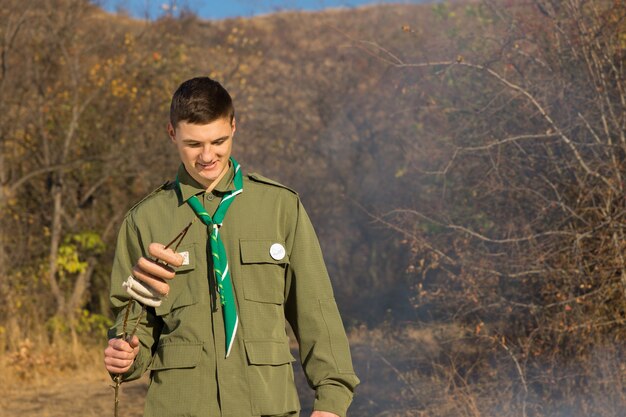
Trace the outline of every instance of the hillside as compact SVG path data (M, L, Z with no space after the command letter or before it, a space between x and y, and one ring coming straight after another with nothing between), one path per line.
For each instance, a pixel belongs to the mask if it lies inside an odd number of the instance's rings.
M318 232L362 383L353 408L355 415L388 416L622 416L625 402L624 334L624 244L626 125L624 74L626 54L626 5L621 1L464 1L426 5L386 5L318 12L284 12L251 18L207 22L189 13L148 22L106 12L82 0L8 1L0 12L0 332L1 369L23 382L74 370L102 346L111 317L107 299L109 274L117 230L126 211L149 191L173 176L178 162L165 133L170 95L181 81L197 75L214 76L234 95L237 123L234 154L246 172L259 172L297 190ZM27 398L12 389L10 398Z

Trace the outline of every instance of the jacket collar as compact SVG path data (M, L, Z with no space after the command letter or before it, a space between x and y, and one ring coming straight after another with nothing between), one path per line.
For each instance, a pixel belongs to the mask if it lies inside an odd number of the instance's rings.
M183 164L180 164L177 175L177 179L179 184L180 192L179 198L181 204L187 201L192 196L202 194L206 192L206 188L195 180L186 170ZM212 192L217 195L220 195L229 191L235 190L233 179L234 179L234 169L233 164L229 162L228 172L222 178Z

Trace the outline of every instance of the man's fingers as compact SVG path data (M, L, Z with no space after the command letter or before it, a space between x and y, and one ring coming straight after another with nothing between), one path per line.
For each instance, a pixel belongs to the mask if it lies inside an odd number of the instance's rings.
M134 360L135 356L134 351L128 352L113 350L109 350L111 351L105 352L105 363L113 364L116 366L126 366Z
M104 364L105 362L105 367L109 372L116 373L125 373L130 367L134 361L134 357L125 359L108 356L107 357L105 353Z
M132 361L126 364L127 363L108 363L106 359L105 360L105 369L109 372L113 374L123 374L127 372L130 368L132 365Z
M133 353L133 347L126 341L120 338L113 338L108 340L108 346L105 351L105 353L109 352L113 356L119 357L123 358L128 357L122 354L117 356L117 352Z
M112 374L123 374L127 372L130 368L130 366L124 367L116 367L111 365L105 364L105 369Z
M136 265L142 270L147 273L160 278L165 279L172 279L176 276L174 270L170 267L165 265L159 264L156 262L148 259L144 257L141 257Z
M104 352L104 359L105 367L109 372L117 374L125 373L130 368L136 357L139 351L139 340L137 336L134 336L130 343L122 339L116 338L111 339L108 341L108 345Z
M151 243L148 248L150 255L166 263L177 267L182 265L183 261L183 257L170 248L165 249L165 245L158 243Z
M164 280L156 276L147 273L137 266L136 265L133 269L132 275L136 278L148 285L157 292L162 295L168 295L170 287Z

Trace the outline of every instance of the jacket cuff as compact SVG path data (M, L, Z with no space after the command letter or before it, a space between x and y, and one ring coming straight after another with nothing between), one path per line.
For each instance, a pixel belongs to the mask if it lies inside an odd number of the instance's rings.
M341 417L346 417L347 410L352 401L352 394L345 387L341 387L334 385L322 385L317 387L314 401L313 410L330 412L336 414Z

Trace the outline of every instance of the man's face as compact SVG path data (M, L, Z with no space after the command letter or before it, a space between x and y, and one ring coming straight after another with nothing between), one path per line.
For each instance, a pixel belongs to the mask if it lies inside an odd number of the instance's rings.
M208 189L212 189L227 172L232 148L232 138L236 129L234 118L231 124L229 118L221 118L207 124L193 124L186 122L179 122L176 128L168 123L168 132L172 141L177 147L181 160L189 174L197 181Z

